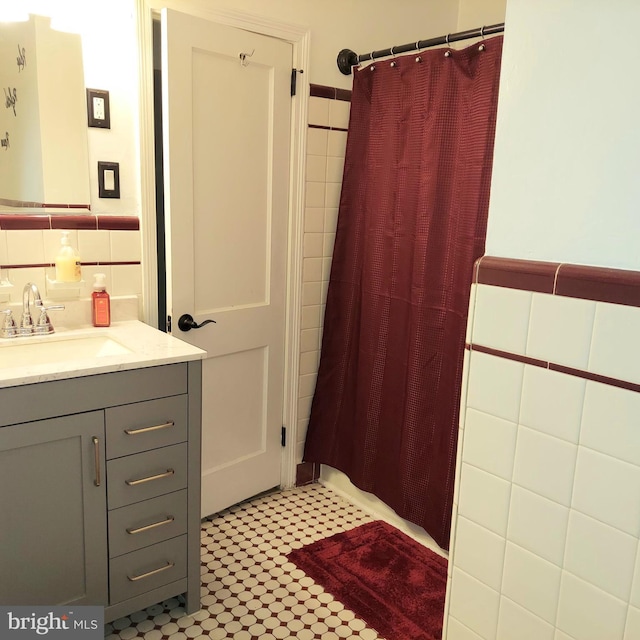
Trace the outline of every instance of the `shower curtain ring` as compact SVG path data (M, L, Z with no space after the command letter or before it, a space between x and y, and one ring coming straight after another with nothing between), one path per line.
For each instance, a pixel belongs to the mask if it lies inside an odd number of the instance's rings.
M396 67L396 63L395 59L391 61L390 66L392 67ZM394 46L392 46L390 50L391 55L395 58L395 55L393 50L394 48Z
M415 61L418 63L422 62L422 59L420 55L420 49L419 45L420 41L416 41L415 45L415 49L418 51L418 55L416 56Z
M485 26L483 25L480 30L480 36L484 41L485 35L484 37L484 32ZM479 51L484 51L486 48L484 43L481 43L478 48Z
M449 38L450 34L447 34L445 38L445 42L447 47L451 47L450 46ZM449 57L451 56L451 52L448 50L447 50L444 55L445 57Z

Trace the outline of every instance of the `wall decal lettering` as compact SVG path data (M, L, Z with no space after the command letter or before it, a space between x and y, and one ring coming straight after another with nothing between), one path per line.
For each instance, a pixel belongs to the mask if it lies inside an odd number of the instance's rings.
M8 150L10 146L9 141L9 133L5 131L5 135L4 137L0 139L0 147L6 149L4 150Z
M26 65L26 50L23 46L22 49L18 43L18 57L16 58L19 71L23 71Z
M5 95L5 105L7 109L12 108L13 110L14 116L17 116L16 111L17 93L17 89L9 87L6 89L3 88Z

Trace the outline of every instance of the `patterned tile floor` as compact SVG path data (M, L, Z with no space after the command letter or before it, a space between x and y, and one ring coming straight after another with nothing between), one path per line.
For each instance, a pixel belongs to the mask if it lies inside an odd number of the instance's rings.
M261 640L335 640L346 639L381 640L376 633L287 559L286 554L293 549L370 521L372 518L332 491L318 484L268 494L230 508L202 522L202 610L191 616L186 616L179 600L173 599L105 625L105 639L110 640L202 640L206 639Z

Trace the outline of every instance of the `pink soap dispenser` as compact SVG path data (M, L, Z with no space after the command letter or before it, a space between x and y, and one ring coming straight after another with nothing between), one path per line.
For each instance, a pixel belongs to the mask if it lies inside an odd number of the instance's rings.
M92 298L92 318L93 326L98 327L110 327L110 296L106 291L105 274L99 273L95 273L94 280Z

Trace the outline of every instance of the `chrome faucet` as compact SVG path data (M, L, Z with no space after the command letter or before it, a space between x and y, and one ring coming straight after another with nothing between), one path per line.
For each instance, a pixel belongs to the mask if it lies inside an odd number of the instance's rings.
M40 293L37 287L34 283L28 282L23 289L23 310L18 332L21 336L34 334L44 334L53 333L54 329L47 312L54 309L65 309L64 305L54 305L47 307L44 306ZM39 311L39 318L35 325L31 314L30 299L33 296L33 304Z

